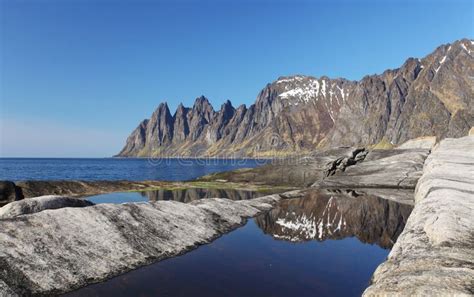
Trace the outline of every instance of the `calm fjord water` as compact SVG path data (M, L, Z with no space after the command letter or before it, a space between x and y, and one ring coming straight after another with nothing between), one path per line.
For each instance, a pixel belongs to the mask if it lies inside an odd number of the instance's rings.
M192 179L215 172L231 170L241 168L252 168L269 161L267 160L243 159L142 159L133 158L129 159L105 158L0 158L0 180L11 180L15 181L26 180L139 180L158 180L179 181Z

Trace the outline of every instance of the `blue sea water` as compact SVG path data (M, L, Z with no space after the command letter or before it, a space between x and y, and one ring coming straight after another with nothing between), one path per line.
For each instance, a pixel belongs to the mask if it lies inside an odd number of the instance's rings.
M135 158L129 159L107 158L0 158L0 180L11 180L15 181L28 180L137 180L158 180L177 181L188 180L216 172L225 171L241 168L252 168L265 163L270 160L242 159L141 159Z

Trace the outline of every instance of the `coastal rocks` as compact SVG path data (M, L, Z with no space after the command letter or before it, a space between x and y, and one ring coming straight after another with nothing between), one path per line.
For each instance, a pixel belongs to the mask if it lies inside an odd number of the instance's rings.
M197 181L207 181L226 180L231 182L257 184L272 186L297 187L306 187L316 182L321 180L327 175L329 171L339 171L362 160L365 153L364 149L349 147L345 147L319 151L316 151L310 154L279 159L273 159L270 163L251 169L250 168L212 174L198 178Z
M426 161L424 172L417 185L415 196L415 207L403 231L388 257L387 261L380 265L374 273L371 286L364 292L364 296L405 296L409 295L438 296L472 296L474 285L474 221L472 217L474 210L474 136L468 136L458 139L445 139L436 147Z
M4 205L10 202L20 200L24 198L22 193L21 188L17 187L14 182L8 181L0 181L0 206Z
M359 149L358 149L351 151L349 156L344 156L337 159L333 162L328 163L327 167L325 170L325 176L331 176L339 172L343 172L348 167L356 164L361 161L363 161L368 153L368 151L363 148Z
M347 167L344 171L327 177L313 184L313 187L336 188L395 188L414 189L418 180L422 174L424 162L430 151L425 149L417 149L401 150L373 150L369 152L363 161L354 166Z
M424 149L431 150L436 143L436 139L437 140L435 136L428 136L426 137L421 137L409 140L395 148L396 149Z
M21 200L12 202L0 208L0 219L10 218L15 217L21 215L30 214L42 211L48 209L55 209L67 207L82 207L94 205L92 202L86 200L74 198L58 196L51 195L49 196L44 196Z
M0 295L7 295L13 292L18 295L55 295L79 288L91 283L98 282L149 263L178 255L212 240L244 223L247 218L268 210L280 199L278 194L244 201L233 201L226 199L203 199L188 203L165 201L145 203L103 204L79 208L64 208L39 212L33 214L6 219L0 219Z

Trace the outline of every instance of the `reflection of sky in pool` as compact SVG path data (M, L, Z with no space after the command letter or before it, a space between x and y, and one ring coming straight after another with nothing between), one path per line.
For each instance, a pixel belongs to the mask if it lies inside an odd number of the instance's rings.
M141 193L139 192L117 192L119 193L114 193L102 194L88 197L84 198L96 204L107 203L115 203L138 202L148 202L148 198Z

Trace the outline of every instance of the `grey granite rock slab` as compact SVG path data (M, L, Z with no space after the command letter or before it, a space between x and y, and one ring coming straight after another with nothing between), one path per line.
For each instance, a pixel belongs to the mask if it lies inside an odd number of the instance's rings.
M52 295L70 291L94 282L99 282L116 275L153 262L178 255L212 240L244 223L248 218L270 209L275 202L279 200L278 194L245 201L234 201L226 199L204 199L190 203L184 203L172 201L162 201L146 203L102 204L88 207L51 209L0 220L0 289L0 295L8 295L12 292L19 295Z
M472 296L474 292L474 152L474 135L457 139L447 139L442 141L433 151L426 162L423 174L417 185L415 195L415 206L408 220L404 230L398 239L388 257L387 261L380 265L374 273L371 286L364 291L364 296Z

